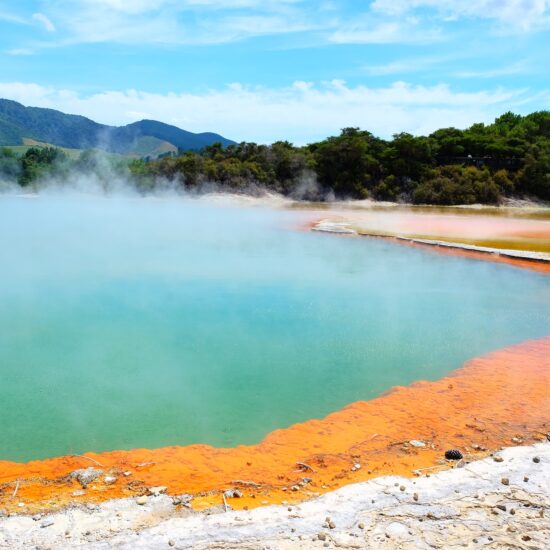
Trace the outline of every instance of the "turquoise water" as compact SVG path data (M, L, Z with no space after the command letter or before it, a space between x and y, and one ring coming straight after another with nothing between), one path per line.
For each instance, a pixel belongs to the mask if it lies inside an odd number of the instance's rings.
M257 442L271 430L332 412L355 400L372 398L392 386L441 377L473 356L513 343L550 334L550 278L501 264L443 256L378 240L344 238L292 230L300 213L270 209L226 207L196 200L48 196L35 199L0 196L0 459L27 460L69 453L202 442L222 446Z

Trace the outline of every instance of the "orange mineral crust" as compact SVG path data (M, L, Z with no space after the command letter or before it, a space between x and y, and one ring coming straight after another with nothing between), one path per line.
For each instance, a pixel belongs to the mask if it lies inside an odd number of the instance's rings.
M456 256L479 260L506 264L536 272L550 275L550 263L548 262L525 259L467 249L456 247L451 248L412 241L402 240L391 237L381 237L390 239L401 245L409 246L415 248L420 248L444 255L451 256Z
M312 420L270 433L259 445L224 449L201 445L170 447L153 450L141 449L64 457L26 463L0 462L0 508L11 512L26 513L58 508L76 502L100 502L111 498L143 495L152 486L166 486L168 494L190 493L194 496L193 505L196 510L223 503L223 490L238 487L243 497L228 500L233 508L253 507L268 503L297 502L348 484L387 474L397 474L412 477L450 466L444 459L445 449L460 448L466 460L482 456L503 446L530 444L545 437L550 427L550 337L513 346L473 360L446 378L433 382L419 382L407 387L395 387L387 394L367 402L357 402L320 420ZM66 477L74 470L89 467L103 470L103 474L83 489L77 481Z

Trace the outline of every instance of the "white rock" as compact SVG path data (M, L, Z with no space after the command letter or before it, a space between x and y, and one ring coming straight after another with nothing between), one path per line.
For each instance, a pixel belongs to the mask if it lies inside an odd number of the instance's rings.
M392 522L385 528L385 533L393 537L399 538L408 535L408 530L407 526L399 522Z
M70 478L75 479L79 482L84 489L86 488L88 484L94 481L98 478L103 474L103 470L98 469L91 467L87 468L73 471L69 476Z

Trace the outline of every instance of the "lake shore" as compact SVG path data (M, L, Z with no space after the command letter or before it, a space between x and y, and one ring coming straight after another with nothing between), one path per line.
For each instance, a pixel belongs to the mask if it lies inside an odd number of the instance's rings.
M547 397L550 384L550 337L517 344L469 361L464 367L434 382L420 381L406 387L397 387L372 401L359 401L320 420L312 420L270 433L260 444L226 449L202 445L79 454L26 463L0 461L0 515L8 515L0 524L9 540L61 547L75 543L109 545L112 536L139 537L145 548L157 545L169 531L152 532L150 541L139 534L161 522L191 515L199 523L194 540L188 537L188 525L181 527L185 534L173 542L180 547L208 547L210 523L201 512L218 512L230 507L260 523L258 530L243 534L242 543L254 547L256 537L271 539L275 548L308 548L317 545L353 546L357 544L395 544L410 531L421 537L439 536L445 519L466 517L472 506L462 509L463 497L439 495L437 486L430 503L457 508L446 518L430 518L424 509L430 528L401 519L384 524L387 509L360 508L365 528L349 534L349 522L339 531L342 518L324 510L334 498L345 511L348 500L353 501L356 488L371 483L380 492L394 490L384 484L387 475L398 476L399 493L410 495L409 486L420 487L424 479L439 479L441 471L455 472L455 462L444 459L446 449L461 449L465 463L475 464L506 447L520 445L538 452L549 431L550 407ZM444 242L376 235L394 239L409 246L429 246L435 251L510 263L531 269L549 265L532 252L509 257L496 250L481 251L469 246L452 246ZM317 510L299 540L294 520L287 524L291 533L261 531L263 525L279 525L280 513L311 506ZM318 514L331 517L336 526L319 539ZM509 544L522 529L530 537L531 517L501 538ZM470 532L474 538L482 535L475 528L476 521L498 531L503 526L493 518L472 521ZM345 221L325 221L328 231L354 235ZM509 500L515 504L540 497L540 486L522 500ZM231 518L230 532L241 520L228 513L218 517ZM495 491L493 477L484 498L501 494ZM217 547L236 547L230 538L222 540ZM492 515L499 514L492 505L483 511ZM429 484L421 491L432 496ZM492 464L491 476L501 467ZM378 530L378 525L386 525L388 532ZM549 498L547 486L542 497ZM50 543L50 536L61 537ZM58 524L63 532L51 528ZM70 537L66 539L68 521Z
M550 520L546 512L550 504L550 479L547 474L550 462L550 443L544 442L535 445L508 448L482 460L456 463L452 469L411 479L389 476L350 485L295 506L281 505L236 511L220 506L204 512L193 512L178 500L162 494L138 502L134 499L112 500L97 506L78 505L59 513L31 517L14 515L0 520L0 546L12 549L31 547L104 549L110 547L134 549L141 548L246 549L369 548L442 548L458 545L468 548L541 548L550 546Z
M434 382L420 381L406 387L397 387L374 400L357 402L320 420L312 420L272 432L260 444L226 449L200 445L74 455L26 463L0 461L0 508L9 513L33 515L83 504L96 504L117 498L146 496L151 487L163 486L170 495L187 493L193 496L193 508L198 511L222 504L225 491L238 491L241 495L230 504L239 509L260 507L268 504L299 503L350 484L388 475L398 475L413 478L426 471L434 472L453 466L444 456L446 449L460 449L467 461L483 458L503 447L520 444L529 445L545 439L549 430L550 404L547 398L550 385L550 337L515 345L472 360L450 375ZM83 470L92 476L86 479L80 477Z

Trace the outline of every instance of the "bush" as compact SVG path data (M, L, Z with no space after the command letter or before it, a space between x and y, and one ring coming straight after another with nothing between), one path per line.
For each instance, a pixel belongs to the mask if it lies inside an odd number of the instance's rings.
M497 204L500 200L500 192L499 187L493 180L487 170L481 170L472 166L465 168L457 165L439 167L431 172L431 177L419 185L413 193L413 203L420 204L452 205L471 204Z

